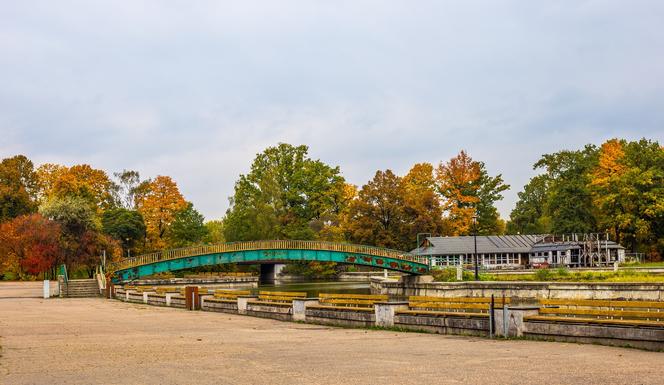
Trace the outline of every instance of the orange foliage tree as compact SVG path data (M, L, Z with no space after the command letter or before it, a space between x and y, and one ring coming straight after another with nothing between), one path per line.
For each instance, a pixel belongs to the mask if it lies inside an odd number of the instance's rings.
M167 245L167 232L175 219L177 213L186 208L187 204L179 190L176 183L168 176L157 176L154 180L145 182L139 189L136 196L137 209L142 215L145 221L147 237L148 248L153 250L164 249Z
M443 198L443 205L446 215L446 222L450 235L466 235L470 233L472 229L472 218L476 211L476 206L479 201L478 192L480 187L479 182L481 169L479 162L474 161L463 149L457 156L451 159L446 163L440 163L436 171L436 178L438 190Z

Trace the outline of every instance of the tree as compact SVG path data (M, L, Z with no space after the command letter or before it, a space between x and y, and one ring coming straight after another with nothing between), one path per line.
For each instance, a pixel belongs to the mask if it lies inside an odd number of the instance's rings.
M401 178L396 175L390 170L377 171L373 179L361 188L357 198L351 202L348 215L344 223L344 229L347 237L351 242L405 250L412 246L412 240L405 236L404 228L406 221L404 209L404 196Z
M141 184L139 171L124 170L123 171L114 173L115 178L118 180L116 193L117 192L116 200L123 208L130 210L135 209L136 205L136 192Z
M599 229L605 229L613 235L617 242L622 242L633 251L638 251L639 245L643 245L642 250L652 254L657 249L657 245L662 237L661 222L664 217L664 152L659 144L644 139L637 142L628 142L624 140L611 139L600 146L597 164L590 172L590 189L593 201L597 209L597 221Z
M137 191L137 208L143 217L146 225L148 248L155 250L164 249L167 245L167 232L175 219L176 214L185 208L187 204L174 181L169 176L157 176L154 180L145 182Z
M58 224L49 220L38 214L29 214L16 217L9 221L0 224L0 260L0 264L13 270L22 278L27 274L32 275L43 274L53 271L55 266L62 258L62 252L59 241L60 228Z
M228 241L266 239L312 239L316 237L316 231L312 226L327 214L334 210L337 190L343 183L338 167L331 167L318 160L313 160L308 157L308 148L304 146L295 146L282 143L277 146L268 148L254 159L249 174L240 176L236 184L230 207L224 220L224 236Z
M414 164L409 173L402 178L403 190L404 211L407 223L404 229L405 233L403 236L411 241L416 239L418 233L441 234L444 230L443 226L442 209L440 204L440 200L435 190L436 184L432 165L428 163Z
M100 262L99 258L108 240L99 234L100 223L97 214L97 208L87 199L77 196L53 197L40 207L41 214L49 219L59 223L61 227L61 235L60 240L63 251L64 261L70 271L74 266L87 268L89 276L91 277L95 267Z
M87 164L77 165L69 167L51 164L46 164L39 167L37 172L42 200L44 202L52 198L75 197L79 197L86 200L96 207L99 211L111 208L116 206L117 185L109 178L105 171L93 168Z
M206 233L203 238L203 242L207 244L219 244L225 242L224 233L224 225L223 221L219 220L214 220L205 222Z
M510 221L508 224L508 232L511 234L542 234L550 232L550 219L546 214L546 208L548 193L548 180L546 176L542 175L538 175L530 179L528 184L524 187L524 191L518 193L519 200L516 203L515 209L510 213Z
M18 155L10 158L3 159L0 165L0 222L7 220L36 211L37 178L35 173L33 164L29 159L22 155Z
M588 144L583 150L577 151L564 150L553 154L546 154L534 165L535 169L541 168L545 170L544 174L548 180L547 216L551 218L551 230L555 233L586 233L594 231L597 227L589 186L590 182L589 173L597 163L597 147Z
M204 224L204 217L199 212L195 210L191 202L187 202L185 208L177 212L173 222L168 232L168 236L171 247L182 247L191 245L201 243L204 238L207 234L207 229Z
M450 235L466 235L472 232L473 215L477 215L477 230L479 234L493 234L498 233L501 226L498 213L495 207L495 202L502 199L502 192L509 189L509 185L504 184L501 174L494 177L488 175L484 163L473 160L463 149L457 156L451 159L446 163L440 163L436 171L437 188L443 199L443 205L447 225Z
M146 234L146 227L142 215L137 211L124 208L118 208L105 211L102 215L101 220L103 232L118 240L124 250L129 250L134 248L145 240Z

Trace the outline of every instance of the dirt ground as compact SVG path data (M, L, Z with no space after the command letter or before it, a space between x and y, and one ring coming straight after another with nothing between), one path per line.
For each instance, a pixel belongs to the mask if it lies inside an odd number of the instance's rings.
M0 384L298 384L417 384L660 384L664 383L664 353L589 345L514 340L509 341L453 336L325 327L206 312L193 312L99 299L59 299L19 298L40 295L40 284L0 284Z

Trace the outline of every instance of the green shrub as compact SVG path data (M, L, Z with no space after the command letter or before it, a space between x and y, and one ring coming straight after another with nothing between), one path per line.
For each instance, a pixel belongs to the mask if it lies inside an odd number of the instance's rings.
M545 269L540 269L536 270L535 275L537 281L549 281L551 280L553 275L550 270L547 268Z

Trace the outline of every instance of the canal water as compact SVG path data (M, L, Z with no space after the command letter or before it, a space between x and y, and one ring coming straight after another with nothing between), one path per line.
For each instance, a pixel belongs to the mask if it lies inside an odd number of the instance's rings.
M355 294L370 294L370 282L328 281L313 281L311 282L277 282L273 284L260 284L256 291L278 291L301 292L306 292L308 297L317 297L319 293Z

